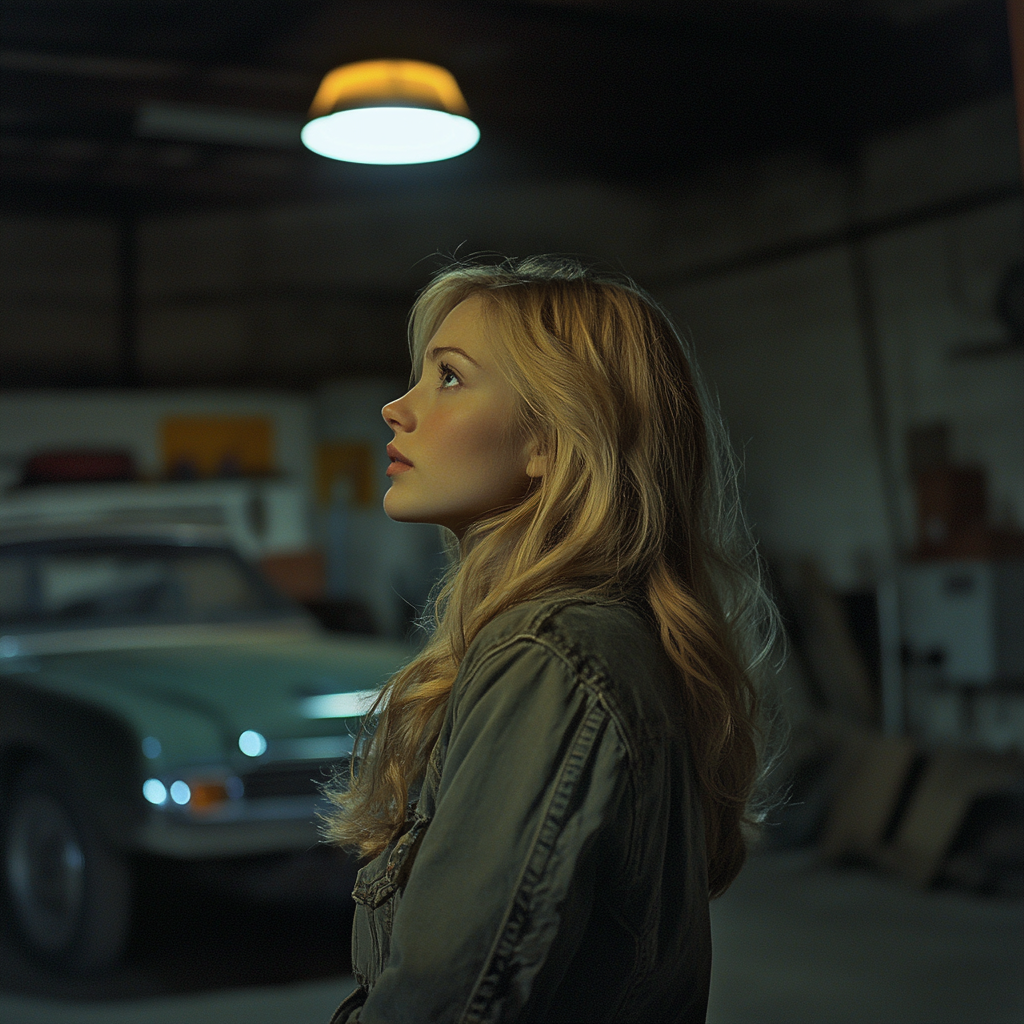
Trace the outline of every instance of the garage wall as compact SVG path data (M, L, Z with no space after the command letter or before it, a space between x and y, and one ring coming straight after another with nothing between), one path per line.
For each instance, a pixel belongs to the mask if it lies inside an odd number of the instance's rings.
M320 440L367 444L374 460L372 501L363 507L352 500L352 494L336 487L330 506L317 508L318 533L328 557L328 588L332 595L357 599L370 608L380 628L391 635L404 636L413 617L423 608L432 586L445 563L439 529L434 525L393 522L384 512L382 502L390 483L385 473L390 461L385 448L394 435L380 414L384 405L406 393L408 378L379 377L335 382L320 389L316 398L317 432Z
M1012 96L1003 96L870 145L854 174L845 175L793 158L786 174L778 162L738 169L678 200L679 209L669 214L682 281L704 261L727 268L685 284L661 283L655 290L693 339L703 367L717 389L736 445L743 452L748 506L767 551L782 559L815 555L836 587L851 588L869 582L914 540L914 503L905 450L906 429L944 419L952 426L953 459L984 465L990 482L994 523L1024 529L1024 349L981 358L954 359L954 350L965 343L1006 340L1006 331L994 312L994 297L1008 270L1024 260L1024 227ZM848 240L850 226L873 225L859 251ZM865 355L874 347L880 372L873 382ZM859 292L855 260L862 259L866 277ZM872 415L872 388L877 388L881 418Z
M282 476L298 482L307 493L312 487L313 408L307 396L269 393L229 391L129 391L113 390L25 390L0 392L0 465L9 479L19 472L25 459L43 450L74 448L122 448L131 451L143 475L153 478L161 476L160 428L163 418L170 415L252 415L268 417L274 423L276 464Z
M1008 268L1024 259L1024 209L1017 199L876 238L867 247L886 381L886 396L893 428L892 458L907 481L905 448L899 443L907 428L945 420L951 425L952 457L957 463L982 465L987 470L992 524L1005 528L1024 528L1024 348L998 350L994 347L1006 341L1006 328L993 313L993 298ZM905 540L912 517L911 495L905 487L901 493ZM974 354L963 354L969 348L980 349Z
M865 584L912 538L913 504L903 445L907 427L941 418L952 423L954 457L983 464L989 472L997 521L1024 526L1024 360L1018 351L986 360L951 359L960 343L1000 337L991 302L1007 268L1024 258L1013 101L1008 93L870 144L852 168L827 163L813 154L792 153L721 169L706 179L634 190L578 181L558 185L520 184L387 198L366 196L332 204L149 219L139 227L139 361L143 381L170 386L261 380L307 390L315 380L345 383L286 401L303 405L303 443L282 440L282 454L322 438L352 438L364 404L379 433L379 380L403 380L408 368L403 321L415 290L428 276L436 252L583 251L627 269L663 299L693 339L743 456L749 508L767 550L782 558L814 554L837 587ZM59 361L87 376L90 366L116 365L113 230L96 221L0 221L7 344L24 359ZM100 395L75 398L6 396L0 455L25 450L24 432L55 430L52 411L73 409L90 443L123 435L152 436L146 397ZM250 399L226 390L190 398L197 410L253 408ZM378 516L375 543L391 551L398 535ZM141 464L153 465L152 441L136 440ZM869 226L855 250L848 232ZM872 376L866 350L876 354L879 374ZM119 434L119 417L135 425ZM281 454L295 468L301 457Z
M408 372L405 321L413 296L445 256L483 250L522 254L537 251L578 251L628 264L637 274L653 265L650 242L658 211L644 195L585 182L535 183L369 198L339 203L146 220L140 229L140 366L147 379L174 380L185 370L204 381L217 381L236 376L291 380L353 375L370 376Z
M66 367L84 381L109 380L117 375L119 356L115 309L117 289L115 226L101 219L13 216L0 216L0 363L9 379L25 380L40 371L50 374L54 367Z
M704 372L718 392L735 447L742 458L749 516L768 553L778 559L814 555L835 585L849 588L866 581L890 548L883 483L873 441L867 379L857 334L854 301L844 252L837 251L777 264L667 293L664 300L693 336Z

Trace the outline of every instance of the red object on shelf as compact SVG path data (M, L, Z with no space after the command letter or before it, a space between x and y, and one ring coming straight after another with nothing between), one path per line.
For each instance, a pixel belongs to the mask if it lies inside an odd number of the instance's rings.
M912 561L943 560L996 560L1024 558L1024 533L1016 529L994 529L980 524L953 535L942 546L921 544L910 556Z
M938 466L916 472L915 477L918 512L918 546L911 556L913 560L944 559L1000 559L1024 557L1024 533L1015 528L996 528L986 523L987 505L985 471L979 467Z
M39 453L26 461L22 479L23 484L86 482L132 481L138 479L138 473L134 458L131 453L123 450L65 450Z
M947 548L960 535L983 526L986 516L986 486L984 470L980 468L943 466L920 471L915 476L918 512L918 540L921 551Z

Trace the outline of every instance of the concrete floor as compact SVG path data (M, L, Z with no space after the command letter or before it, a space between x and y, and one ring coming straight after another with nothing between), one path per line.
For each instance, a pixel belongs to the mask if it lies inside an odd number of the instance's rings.
M835 870L818 865L811 853L773 852L754 857L725 897L713 904L714 968L708 1024L868 1024L1019 1024L1024 1018L1024 899L975 897L948 891L923 893L862 869ZM35 994L0 992L0 1019L7 1024L266 1024L322 1024L353 983L346 975L273 985L123 999L58 1000Z
M922 892L866 869L834 869L819 865L812 853L775 852L754 857L725 896L713 904L714 965L708 1024L999 1024L1020 1024L1024 1019L1024 899L979 897L949 890Z

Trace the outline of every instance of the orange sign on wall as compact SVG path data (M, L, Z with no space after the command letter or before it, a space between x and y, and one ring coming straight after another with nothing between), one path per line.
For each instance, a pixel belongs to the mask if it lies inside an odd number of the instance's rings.
M275 471L273 426L269 418L261 416L171 416L164 419L161 430L161 442L164 472L171 478L204 478L269 475Z

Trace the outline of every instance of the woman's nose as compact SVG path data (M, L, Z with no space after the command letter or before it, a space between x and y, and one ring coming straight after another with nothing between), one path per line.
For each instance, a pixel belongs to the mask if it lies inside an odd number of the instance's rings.
M404 402L405 396L401 398L388 403L382 408L382 415L386 423L393 429L409 429L410 414Z

